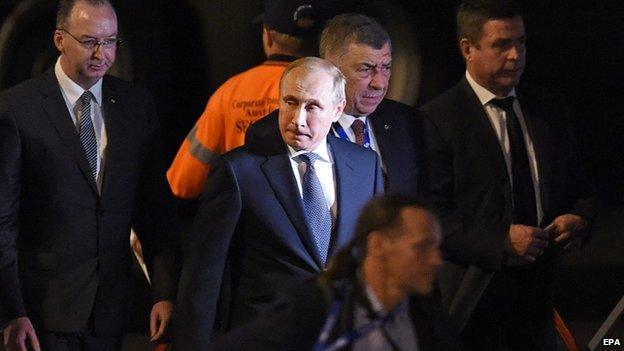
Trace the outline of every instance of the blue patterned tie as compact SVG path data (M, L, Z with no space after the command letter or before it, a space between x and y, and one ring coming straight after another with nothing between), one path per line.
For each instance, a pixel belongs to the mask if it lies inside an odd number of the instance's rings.
M91 117L91 100L95 98L90 91L85 91L80 98L81 106L79 111L80 113L80 121L79 136L89 164L93 178L97 180L97 145L94 128Z
M306 216L316 244L321 260L324 266L327 259L328 251L331 238L332 226L332 220L322 188L321 184L317 176L314 163L320 156L314 153L307 153L299 156L300 160L306 163L306 171L303 176L302 183L303 202Z

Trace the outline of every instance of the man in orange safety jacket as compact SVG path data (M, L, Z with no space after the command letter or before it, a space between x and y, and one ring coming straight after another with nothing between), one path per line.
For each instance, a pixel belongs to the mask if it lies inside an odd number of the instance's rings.
M181 198L195 198L199 196L209 173L211 161L214 157L244 144L244 136L249 125L278 108L279 80L286 66L296 58L315 54L318 47L316 37L322 26L320 12L315 2L308 0L265 0L265 12L255 20L263 22L262 41L267 60L260 65L232 77L225 82L210 98L204 111L183 142L167 174L167 178L174 194Z

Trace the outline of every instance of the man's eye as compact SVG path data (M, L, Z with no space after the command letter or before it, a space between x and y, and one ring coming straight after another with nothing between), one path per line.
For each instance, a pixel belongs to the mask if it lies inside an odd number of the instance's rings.
M82 42L85 47L92 48L96 46L97 44L97 40L89 39L90 40L85 40Z

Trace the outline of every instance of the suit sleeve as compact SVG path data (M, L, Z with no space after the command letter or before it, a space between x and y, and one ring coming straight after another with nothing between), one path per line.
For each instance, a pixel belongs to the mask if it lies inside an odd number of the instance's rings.
M567 146L567 168L566 172L571 178L567 187L564 191L567 196L566 202L569 204L569 213L578 215L591 222L595 216L598 206L596 196L596 189L589 176L574 136L570 124L570 114L566 107L562 125L558 128L567 140L567 141L560 144ZM568 106L562 102L557 106Z
M510 224L500 218L491 218L484 216L474 216L470 218L463 216L456 197L455 180L455 157L449 136L443 134L437 122L428 112L424 110L426 132L428 169L430 183L429 192L429 200L435 208L443 226L444 237L442 248L446 259L467 265L474 264L487 271L494 271L501 269L506 236Z
M133 225L142 245L144 257L149 270L152 284L153 302L175 299L179 271L177 262L178 247L173 226L174 222L173 213L172 196L169 192L165 177L165 170L162 155L161 138L157 116L153 102L150 96L146 94L146 105L147 135L142 147L142 159L141 176L138 186L138 191L133 214Z
M374 191L374 195L380 195L384 194L385 190L384 180L383 176L383 172L381 168L381 163L379 158L377 154L375 153L374 152L375 162L375 178L374 182L375 186Z
M411 132L414 142L415 152L418 167L417 186L418 198L423 199L427 199L430 185L429 176L426 137L426 130L423 115L419 110L412 109L411 126Z
M12 319L26 315L18 276L16 243L19 231L19 216L21 184L21 146L18 128L14 119L10 113L6 93L0 97L0 330Z
M241 202L240 191L234 174L228 162L223 158L219 158L214 164L213 170L202 195L202 201L191 231L184 241L184 261L179 288L175 321L176 337L174 343L174 350L202 350L208 347L215 322L217 306L229 247L241 214Z

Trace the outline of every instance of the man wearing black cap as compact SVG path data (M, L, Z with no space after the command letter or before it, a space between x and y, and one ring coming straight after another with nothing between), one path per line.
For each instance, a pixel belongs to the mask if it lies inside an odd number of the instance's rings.
M263 23L262 36L263 46L267 60L260 65L234 76L224 83L210 98L205 110L182 144L167 174L172 191L177 196L183 198L196 198L200 194L210 169L210 162L218 155L242 145L247 127L278 107L278 82L286 66L297 57L314 55L316 51L316 35L321 27L319 12L317 7L311 0L265 0L265 12L255 20Z

